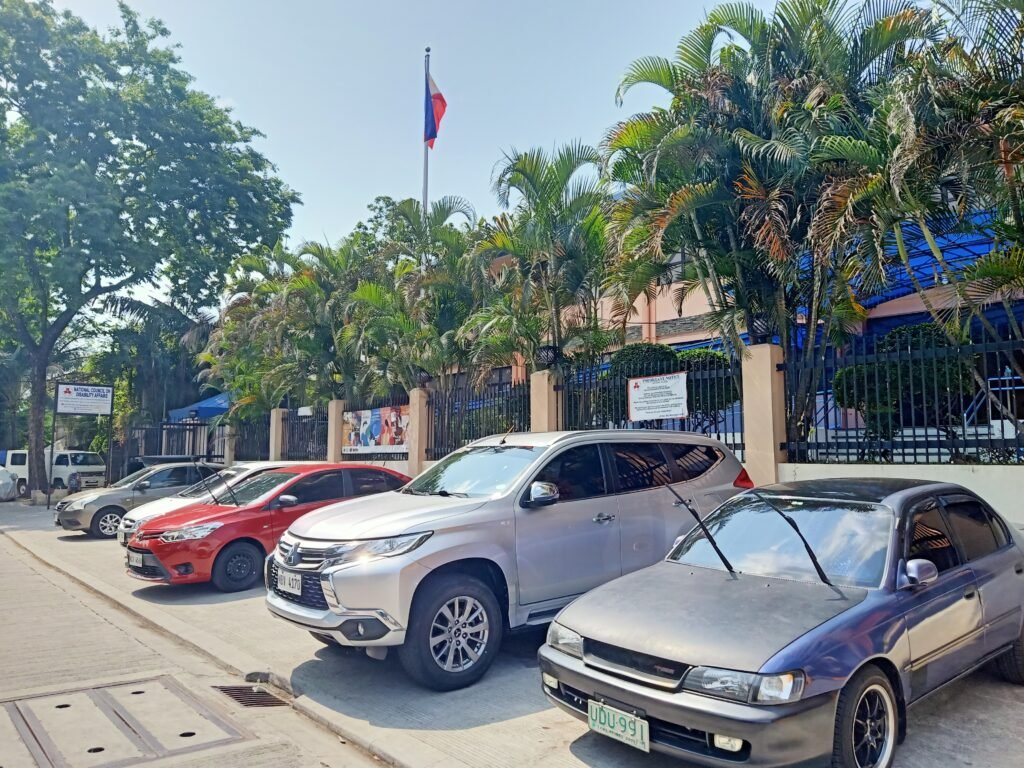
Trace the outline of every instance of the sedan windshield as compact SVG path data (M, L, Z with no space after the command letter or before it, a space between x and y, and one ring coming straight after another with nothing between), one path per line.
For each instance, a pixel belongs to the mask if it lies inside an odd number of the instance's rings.
M157 468L151 467L145 467L137 471L112 484L111 487L118 488L130 487L135 482L152 473Z
M542 447L497 445L476 447L450 454L406 486L402 492L423 495L487 497L502 493L515 483L520 474L546 450Z
M832 583L855 587L878 588L882 582L894 520L892 510L879 505L846 501L773 497L771 503L796 522ZM785 519L763 501L755 496L741 495L727 502L705 519L705 525L736 571L762 576L811 581L820 580L799 536ZM668 555L670 561L711 568L724 569L722 562L701 530L695 527Z
M226 505L236 505L243 506L249 504L269 495L281 486L297 476L295 473L270 472L252 478L241 483L237 487L233 487L233 494L228 494L224 497L217 496L220 503Z
M181 492L180 496L186 498L197 498L209 496L211 490L218 499L223 495L228 495L226 488L227 483L231 482L241 474L242 470L238 469L224 469L218 473L210 476Z

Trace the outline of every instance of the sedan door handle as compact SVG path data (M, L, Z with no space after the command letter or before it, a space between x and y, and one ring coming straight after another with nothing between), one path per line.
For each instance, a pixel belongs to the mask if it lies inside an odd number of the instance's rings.
M1015 573L1018 575L1024 574L1024 563L1019 562L1015 564L1014 569Z
M963 596L965 600L970 600L974 599L977 595L977 589L970 589L965 592Z
M597 523L602 524L613 521L617 517L614 515L600 514L592 518L593 522Z

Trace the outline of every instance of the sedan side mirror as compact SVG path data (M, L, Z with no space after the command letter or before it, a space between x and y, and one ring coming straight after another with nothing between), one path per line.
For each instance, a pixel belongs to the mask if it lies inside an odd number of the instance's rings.
M559 499L559 490L556 484L548 482L536 481L531 484L528 501L531 506L545 506L553 504Z
M285 494L278 497L276 506L279 508L287 508L296 506L299 503L297 498L292 495Z
M135 490L143 492L151 487L150 480L143 480L136 484L134 488Z
M927 586L936 582L939 575L938 570L935 564L928 560L922 559L913 559L908 562L905 568L906 582L906 587L920 587Z

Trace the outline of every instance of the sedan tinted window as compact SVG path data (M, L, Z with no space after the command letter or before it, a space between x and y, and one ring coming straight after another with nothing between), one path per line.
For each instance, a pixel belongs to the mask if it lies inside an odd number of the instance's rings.
M344 474L341 470L332 472L325 472L301 479L288 489L287 493L296 497L299 504L313 503L344 498L346 495L344 483Z
M386 473L369 469L354 469L349 472L353 490L353 495L358 496L370 495L393 490L395 486L391 482L392 476Z
M950 533L935 501L929 500L914 507L911 514L907 560L924 559L933 562L940 573L951 569L960 564L959 557L950 537Z
M962 497L946 502L945 509L949 522L969 561L976 560L998 549L1000 545L987 512L979 502Z
M665 485L672 482L671 472L659 443L629 443L627 444L612 444L612 448L620 492L635 491Z
M772 503L797 523L830 580L839 585L875 588L881 586L893 525L893 513L887 508L867 503L772 497ZM811 581L820 580L799 537L783 517L768 504L753 496L744 495L733 498L705 519L706 526L733 567L740 572L764 576ZM724 566L699 528L695 528L670 554L668 559L683 563L724 570Z
M221 498L221 504L233 503L239 505L246 505L270 494L280 486L296 477L296 473L278 472L269 472L243 481L234 488L230 500Z
M669 443L665 445L681 476L681 481L691 481L705 474L724 457L720 452L710 446Z
M581 500L605 494L605 483L602 470L600 452L597 445L586 445L568 449L555 457L538 474L534 481L554 483L559 488L559 501Z

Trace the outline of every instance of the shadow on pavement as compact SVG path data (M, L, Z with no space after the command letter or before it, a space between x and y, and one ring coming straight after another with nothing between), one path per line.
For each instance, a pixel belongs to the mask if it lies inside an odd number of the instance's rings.
M148 586L141 587L132 592L133 596L150 603L161 605L176 605L180 604L199 605L225 604L250 599L263 593L263 586L259 584L251 589L238 592L228 593L220 592L210 584L187 584L179 585L153 584Z

